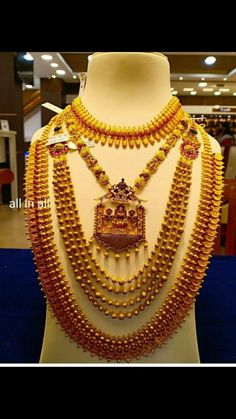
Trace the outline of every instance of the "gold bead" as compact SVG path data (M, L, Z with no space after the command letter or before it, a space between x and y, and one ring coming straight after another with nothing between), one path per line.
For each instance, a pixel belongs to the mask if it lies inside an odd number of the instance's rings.
M119 259L120 257L121 256L117 253L115 256L116 259Z
M128 251L126 254L126 258L129 258L130 257L130 253Z
M124 149L125 148L127 147L127 139L124 138L122 141L122 145Z
M110 137L108 141L108 145L111 147L113 145L114 141L114 139Z
M120 139L116 139L115 142L115 147L118 148L119 148L120 144Z

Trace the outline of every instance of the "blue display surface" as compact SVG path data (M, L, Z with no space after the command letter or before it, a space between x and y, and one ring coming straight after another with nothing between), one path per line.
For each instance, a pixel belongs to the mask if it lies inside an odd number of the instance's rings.
M30 250L14 249L0 249L0 363L37 363L39 359L43 336L45 313L45 301L36 278L35 268ZM236 267L236 256L215 256L212 260L207 277L197 301L196 310L197 331L201 363L236 363L236 281L235 277Z

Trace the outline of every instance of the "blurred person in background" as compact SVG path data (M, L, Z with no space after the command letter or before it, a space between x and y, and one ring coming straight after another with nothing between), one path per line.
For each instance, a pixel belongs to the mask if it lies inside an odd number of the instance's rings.
M219 143L223 146L227 145L231 145L234 144L234 139L233 134L231 130L229 122L225 122L223 125L222 132L218 133L218 139Z

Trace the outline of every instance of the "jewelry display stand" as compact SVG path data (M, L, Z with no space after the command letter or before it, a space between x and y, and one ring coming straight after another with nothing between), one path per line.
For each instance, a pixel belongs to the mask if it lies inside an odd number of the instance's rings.
M144 124L164 109L171 99L169 63L166 57L157 53L99 53L93 55L88 67L86 86L81 98L83 104L96 119L110 125L134 127ZM192 176L188 207L181 238L168 279L160 293L150 306L138 315L121 321L105 315L93 306L74 279L73 272L60 236L56 207L53 195L53 164L49 163L49 191L54 235L59 257L75 298L91 323L106 333L112 335L128 335L139 329L151 319L160 308L174 284L186 254L196 218L200 197L202 163L201 152L193 164ZM154 248L157 235L160 231L170 191L175 169L179 158L179 147L174 147L160 166L158 172L154 173L140 196L145 201L146 221L145 233L148 247L141 247L139 251L131 254L128 260L124 256L117 259L114 255L105 257L103 252L96 250L96 260L111 275L123 278L134 275L145 263L150 251ZM117 184L123 177L127 185L131 185L135 176L143 170L143 168L160 146L156 143L147 147L131 148L103 146L99 141L91 145L90 151L109 175L112 185ZM69 152L67 159L75 194L76 206L79 210L81 224L87 241L94 233L94 214L96 203L95 199L103 195L100 185L77 152ZM130 361L134 363L199 363L199 357L196 333L194 309L191 309L182 324L165 344L151 354ZM49 309L47 309L45 330L40 363L100 363L105 361L80 348L66 336ZM214 139L210 139L211 147L214 153L220 153L219 145ZM41 137L43 129L35 134L32 143Z

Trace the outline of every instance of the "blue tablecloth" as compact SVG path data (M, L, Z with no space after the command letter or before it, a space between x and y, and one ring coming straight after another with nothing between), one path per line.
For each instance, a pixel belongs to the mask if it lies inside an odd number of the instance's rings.
M0 363L38 363L43 335L45 312L45 301L39 287L30 251L21 249L0 249ZM201 363L232 363L236 361L236 257L218 256L213 258L207 277L197 301L196 308L197 329Z

